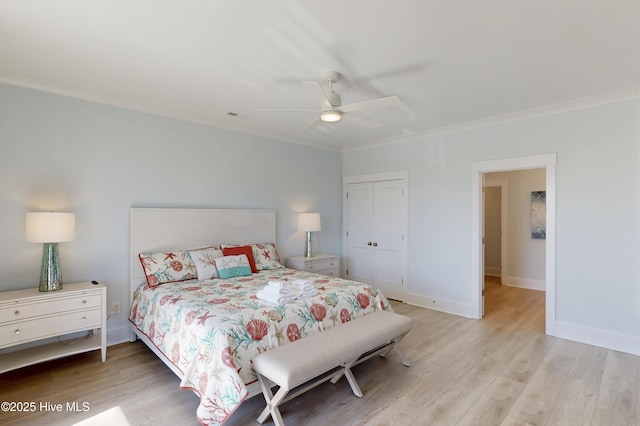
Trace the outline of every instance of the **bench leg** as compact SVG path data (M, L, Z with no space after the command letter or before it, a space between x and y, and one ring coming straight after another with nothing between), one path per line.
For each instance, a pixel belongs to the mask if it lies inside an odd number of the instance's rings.
M358 397L362 397L363 395L361 390L359 387L351 370L351 367L357 362L359 358L356 358L342 365L343 368L336 373L330 380L333 385L344 375L346 378L354 394Z
M392 344L385 350L379 355L382 357L386 357L390 351L395 347L400 357L402 362L405 366L409 367L412 365L411 364L406 358L397 345L400 340L405 336L403 335L396 339L392 340Z
M262 424L270 416L271 416L276 426L284 426L284 422L278 407L289 391L281 386L274 396L269 386L265 382L260 374L257 375L261 386L266 403L266 406L257 419L258 423Z
M354 395L360 398L364 395L363 394L357 383L353 374L350 368L345 368L344 374L347 380L350 385Z

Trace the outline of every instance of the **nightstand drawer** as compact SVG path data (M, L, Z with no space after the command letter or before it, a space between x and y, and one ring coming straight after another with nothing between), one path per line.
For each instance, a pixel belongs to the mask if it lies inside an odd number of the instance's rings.
M336 267L332 267L332 269L322 269L314 270L311 272L315 273L334 277L339 277L339 272L337 266Z
M74 332L101 326L101 320L102 308L80 311L45 317L41 317L29 320L14 322L0 326L0 347L5 347L40 339Z
M315 272L322 273L319 271L326 270L330 270L335 269L339 266L337 260L319 260L317 261L311 261L306 263L303 270L311 272Z
M340 273L339 256L328 254L319 254L312 257L295 256L287 259L286 264L288 268L320 274L335 277L339 277Z
M98 293L85 294L71 297L61 297L56 300L52 298L45 300L18 302L3 306L0 310L0 323L4 323L9 322L26 319L38 316L53 314L61 312L66 312L78 309L83 309L101 306L102 294Z

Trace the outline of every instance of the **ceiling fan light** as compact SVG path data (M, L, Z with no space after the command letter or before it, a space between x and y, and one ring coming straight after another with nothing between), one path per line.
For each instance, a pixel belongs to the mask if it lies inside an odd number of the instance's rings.
M342 114L342 112L338 110L326 110L328 111L323 111L320 116L320 119L324 122L335 122L340 121Z

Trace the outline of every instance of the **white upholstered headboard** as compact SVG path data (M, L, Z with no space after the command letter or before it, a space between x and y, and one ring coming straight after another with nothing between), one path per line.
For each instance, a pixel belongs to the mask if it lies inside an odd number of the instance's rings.
M276 215L275 210L199 209L161 208L132 208L130 212L130 287L131 297L139 285L146 281L137 255L142 252L150 252L187 249L223 244L242 244L266 242L276 243Z

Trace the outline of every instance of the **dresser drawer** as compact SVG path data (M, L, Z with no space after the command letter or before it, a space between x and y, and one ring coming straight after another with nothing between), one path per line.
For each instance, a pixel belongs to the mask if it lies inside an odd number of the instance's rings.
M78 309L83 309L101 306L101 293L92 293L88 294L76 295L72 297L68 297L53 299L24 302L18 302L3 306L0 310L0 324L34 317L70 311Z
M95 309L78 311L45 317L41 317L32 319L4 324L0 326L0 347L4 347L49 337L61 335L87 329L101 327L102 308Z

